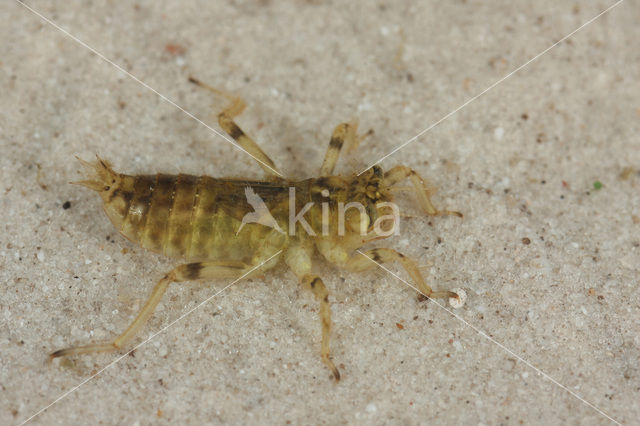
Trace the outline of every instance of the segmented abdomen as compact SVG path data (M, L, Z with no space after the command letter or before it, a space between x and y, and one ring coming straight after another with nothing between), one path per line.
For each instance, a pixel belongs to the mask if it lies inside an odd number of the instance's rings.
M247 251L246 237L232 238L239 222L220 208L219 198L226 189L225 197L229 199L228 188L224 188L224 183L208 176L176 175L157 174L133 176L119 175L119 182L103 196L105 211L111 220L124 236L143 247L170 257L198 260L221 258L240 260L250 260L251 250Z

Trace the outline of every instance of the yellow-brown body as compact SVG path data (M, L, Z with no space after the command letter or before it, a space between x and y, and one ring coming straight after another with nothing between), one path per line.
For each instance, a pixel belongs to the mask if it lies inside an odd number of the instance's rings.
M140 175L134 176L115 174L116 181L110 189L101 193L104 203L104 210L116 228L128 239L149 250L189 262L223 259L235 260L252 264L256 254L272 254L283 247L287 237L273 229L257 224L247 224L237 236L244 214L251 211L251 207L247 202L244 191L247 186L255 187L256 182L236 180L215 179L208 176L176 175Z
M375 217L361 217L358 210L347 210L342 234L338 223L339 203L358 202L370 212L377 212L376 204L381 201L391 201L390 192L377 188L381 179L368 172L362 177L353 176L348 178L338 176L314 178L300 181L277 179L266 181L255 181L180 174L130 175L117 173L103 159L94 165L103 181L82 181L84 185L97 189L103 199L104 211L118 231L126 238L146 249L190 263L220 259L237 261L252 265L280 250L285 250L290 240L300 244L307 240L309 244L342 238L342 245L358 247L362 245L360 222L365 219L367 230ZM279 230L257 223L242 224L243 217L254 209L247 201L245 189L250 187L264 202L276 221L281 226ZM300 212L308 202L312 204L304 216L313 232L309 232L298 224L294 232L289 229L289 216L291 211ZM327 209L328 225L323 233L323 208ZM367 195L367 185L374 191ZM295 199L294 206L289 205L291 199Z
M395 223L377 227L395 206L382 205L392 201L392 186L405 179L410 179L421 207L427 215L463 215L452 211L438 211L431 202L427 185L416 172L406 166L397 166L384 173L377 165L358 175L339 176L332 173L344 143L352 150L367 135L357 135L357 123L344 123L335 128L320 171L320 177L297 181L283 178L270 158L232 121L244 108L244 102L194 80L189 80L194 83L229 98L233 103L218 116L220 126L250 155L262 166L268 176L260 181L185 175L128 175L115 172L108 163L99 158L95 163L81 162L94 176L78 183L100 193L106 214L121 234L141 247L184 261L158 281L149 298L129 327L113 341L61 349L50 354L51 358L119 349L130 340L149 319L170 284L195 280L229 278L239 279L274 266L282 259L294 273L303 286L310 289L319 303L322 328L322 359L337 381L341 375L330 357L329 340L332 325L328 291L321 278L312 271L313 257L316 252L336 266L355 272L363 271L385 262L398 261L411 277L422 298L459 298L456 293L449 291L433 291L426 283L416 264L409 258L391 248L375 248L363 252L358 249L370 242L392 234L379 231Z

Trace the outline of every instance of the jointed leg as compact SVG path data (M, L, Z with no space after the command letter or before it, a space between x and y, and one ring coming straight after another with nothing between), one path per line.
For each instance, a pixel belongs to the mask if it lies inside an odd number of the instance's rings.
M336 381L340 381L340 374L338 369L330 358L330 337L332 325L331 318L331 311L328 297L329 293L321 278L315 275L309 274L303 277L301 281L304 287L311 289L316 299L320 304L320 308L319 313L322 326L322 332L321 355L323 363L330 369Z
M358 120L355 120L350 123L343 123L338 125L335 129L333 133L320 170L320 176L328 176L332 174L344 144L346 143L348 152L355 149L363 139L372 134L374 130L370 130L366 133L362 135L357 135Z
M386 248L376 248L363 253L368 259L358 252L346 262L345 268L355 272L360 272L376 266L375 263L382 263L394 261L400 262L403 267L411 277L420 293L418 297L422 301L425 297L434 298L450 298L448 297L458 298L456 293L449 291L440 291L434 292L431 288L425 281L417 266L414 261L402 254L392 249Z
M317 276L310 273L311 267L310 249L299 246L292 246L287 251L285 261L298 277L304 287L311 289L316 299L320 304L320 308L319 313L322 326L322 334L321 355L323 363L330 369L336 381L340 381L340 374L338 369L330 358L330 337L332 325L330 304L328 297L328 291L322 280Z
M192 83L211 91L216 94L224 97L232 103L218 115L219 124L225 132L229 134L238 144L257 160L259 164L267 174L276 176L280 173L277 169L275 164L261 148L234 122L233 118L241 114L246 107L246 103L242 99L212 87L190 76L189 81Z
M438 211L433 205L430 199L427 186L423 178L415 171L405 166L400 165L395 167L394 167L385 173L385 183L390 186L395 184L408 177L409 177L413 185L420 204L424 211L430 216L449 215L463 217L462 213L455 211Z
M250 269L250 265L234 261L211 261L186 264L177 267L162 278L153 289L151 295L134 320L125 331L111 342L92 344L59 350L50 354L50 359L61 357L88 353L113 351L119 349L134 337L134 336L147 322L165 293L170 283L204 279L225 278L235 278Z

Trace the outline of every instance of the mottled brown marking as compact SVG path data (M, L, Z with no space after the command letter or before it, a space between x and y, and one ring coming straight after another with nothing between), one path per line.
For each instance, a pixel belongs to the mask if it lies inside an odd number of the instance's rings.
M169 175L157 174L156 187L152 199L152 208L155 210L168 210L173 208L173 203L177 180L177 176L173 175Z
M320 177L314 180L316 181L314 182L316 187L320 188L320 190L325 189L329 184L329 178L327 177Z
M156 183L156 175L142 175L134 177L134 198L138 201L149 205Z
M69 351L66 349L63 349L52 352L49 356L50 358L63 357Z
M199 178L195 176L180 174L177 178L175 185L173 201L167 232L168 236L165 244L163 253L168 256L186 258L191 245L193 216L193 209L197 195Z
M134 241L140 241L144 233L145 226L148 218L149 207L151 202L151 198L155 187L155 176L149 176L141 175L133 178L133 185L132 198L129 207L122 224L121 231L126 237Z
M145 225L144 238L140 239L143 247L159 252L163 251L168 233L166 232L171 214L173 205L175 186L177 179L176 175L168 175L158 174L156 177L155 187L151 197L147 220Z
M133 193L130 191L126 191L119 188L117 189L116 189L111 193L107 202L111 202L114 198L119 197L120 197L125 201L127 205L130 204L130 203L133 198Z
M231 121L229 125L229 130L228 132L231 137L236 140L245 135L242 129L238 126L232 121Z
M175 189L174 205L173 207L175 211L191 211L194 201L194 197L196 193L197 184L199 179L197 176L180 174L177 178ZM184 196L185 194L189 194L189 196Z
M222 189L219 185L217 185L213 178L203 176L200 181L205 189L206 187L206 193L201 193L198 208L200 214L205 215L212 215L216 213L220 205L221 197L220 193Z
M109 194L109 198L106 202L106 204L111 206L120 216L124 218L128 213L132 199L134 194L130 191L126 191L119 188Z
M320 278L317 277L315 278L311 281L310 285L312 289L315 288L316 285L318 281L321 281Z
M344 142L342 138L335 137L331 137L330 144L329 143L330 149L340 150L342 147Z
M190 280L195 280L199 278L200 277L200 273L204 267L204 265L200 262L196 262L198 263L191 263L186 265L186 269L184 275L185 275L185 279Z
M240 264L229 264L228 263L227 268L239 270L243 270L246 269L246 265Z

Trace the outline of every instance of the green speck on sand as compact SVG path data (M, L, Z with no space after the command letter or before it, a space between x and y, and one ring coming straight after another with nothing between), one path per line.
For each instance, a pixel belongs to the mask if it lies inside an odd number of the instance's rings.
M593 186L595 190L599 190L602 189L603 185L600 181L594 181Z

